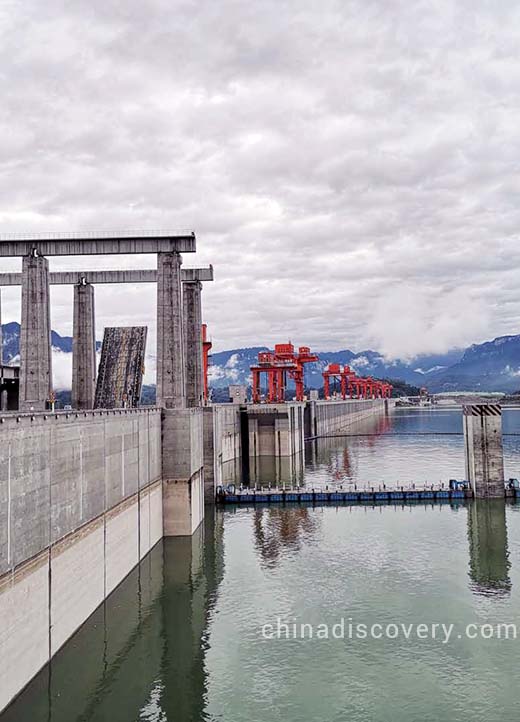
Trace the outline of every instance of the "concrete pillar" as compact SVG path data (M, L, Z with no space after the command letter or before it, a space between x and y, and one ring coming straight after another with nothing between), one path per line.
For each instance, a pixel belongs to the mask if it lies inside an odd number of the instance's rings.
M158 253L157 302L157 404L166 408L185 408L184 346L182 312L181 268L182 259L179 253Z
M44 410L52 394L52 372L49 279L48 260L42 256L31 255L23 258L22 275L22 312L20 346L20 394L19 407L21 411Z
M187 407L203 406L203 367L202 344L202 320L201 297L202 283L198 281L183 282L183 304L185 351L186 399Z
M8 393L6 389L3 389L0 393L0 408L1 412L8 411L9 406L8 401Z
M73 362L72 385L72 405L74 409L94 409L94 404L96 377L95 319L94 287L88 283L80 283L74 286L73 331Z
M165 409L162 413L162 457L163 503L163 536L188 536L194 533L204 519L204 465L203 442L203 408L191 408L189 409Z
M467 481L471 483L475 497L486 498L504 498L504 472L502 438L502 412L499 404L475 404L463 406L463 418Z
M2 322L1 301L1 288L0 290L0 368L3 364L3 341L2 326Z

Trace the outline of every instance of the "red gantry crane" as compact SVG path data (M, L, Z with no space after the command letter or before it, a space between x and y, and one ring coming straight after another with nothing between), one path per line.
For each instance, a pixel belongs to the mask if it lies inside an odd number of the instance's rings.
M300 346L297 353L292 343L275 345L274 351L259 352L257 365L251 367L252 377L252 397L253 403L261 403L261 386L262 374L267 375L267 403L284 403L288 377L295 382L296 392L295 397L296 401L304 401L304 379L305 365L319 360L318 356L312 353L308 346Z
M209 353L212 347L212 343L207 339L207 324L202 324L202 339L203 361L203 391L204 401L207 402L208 400L208 377L209 357Z
M364 399L390 398L391 394L393 388L391 384L371 378L358 377L355 373L348 365L342 366L336 363L330 363L323 372L324 388L324 395L327 400L331 398L330 385L331 380L336 381L339 379L340 383L341 397L344 401L347 397L351 398Z
M311 352L310 348L306 346L299 347L297 353L292 343L274 345L274 351L259 352L257 365L251 366L252 378L252 397L253 403L260 403L262 399L261 389L262 375L267 377L267 394L265 399L266 403L281 403L285 402L287 379L293 380L296 388L295 400L304 401L304 379L305 365L319 360L318 355ZM339 383L341 398L371 399L390 398L393 387L389 383L368 377L358 377L355 372L347 365L342 366L336 363L330 363L323 372L324 390L325 399L331 399L331 381L335 384Z

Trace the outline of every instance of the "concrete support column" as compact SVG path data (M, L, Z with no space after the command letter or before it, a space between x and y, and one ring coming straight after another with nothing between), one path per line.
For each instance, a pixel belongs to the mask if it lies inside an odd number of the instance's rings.
M463 406L463 418L467 481L471 483L475 497L486 498L504 498L504 472L502 438L502 412L499 404L475 404Z
M202 343L202 316L201 299L202 283L198 281L183 282L183 303L184 325L185 351L186 399L187 407L203 406L203 366Z
M0 291L0 368L3 364L3 343L2 326L2 322L1 301L1 289Z
M72 386L72 405L74 409L94 409L94 404L96 377L95 321L94 287L88 283L80 283L74 286L73 331L73 363Z
M44 410L52 394L52 371L50 313L49 280L48 260L41 256L32 255L23 257L22 276L22 311L20 345L20 394L19 407L21 411Z
M158 254L157 295L157 404L166 408L186 408L185 390L184 349L182 307L181 271L182 258L180 254L176 252Z

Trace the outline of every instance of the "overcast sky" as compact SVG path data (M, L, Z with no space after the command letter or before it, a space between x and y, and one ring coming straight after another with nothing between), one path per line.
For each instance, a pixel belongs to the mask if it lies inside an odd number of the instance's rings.
M204 289L204 313L216 350L290 340L322 350L370 347L392 357L439 351L520 331L520 243L520 3L507 0L349 0L231 0L184 2L173 0L2 0L0 7L0 232L128 228L195 229L198 253L184 255L186 265L214 263L216 280ZM98 338L105 325L148 324L153 345L155 301L152 287L97 288ZM154 257L51 260L52 269L151 266ZM72 332L72 288L53 289L52 326L61 333ZM3 291L3 321L20 320L19 291ZM20 260L0 260L0 271L20 268Z

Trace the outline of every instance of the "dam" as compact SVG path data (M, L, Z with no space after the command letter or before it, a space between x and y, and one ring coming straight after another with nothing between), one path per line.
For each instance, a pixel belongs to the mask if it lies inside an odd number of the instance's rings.
M403 699L411 706L405 722L419 718L449 720L453 708L469 710L458 715L463 722L474 722L477 705L483 719L496 719L495 709L505 710L504 719L515 719L515 639L465 639L466 623L516 621L520 594L517 549L520 543L520 506L514 499L490 502L478 499L454 499L439 503L426 499L390 505L373 501L348 506L345 502L206 506L204 521L192 536L164 537L145 557L4 712L1 722L46 722L156 720L188 720L215 719L270 722L282 704L289 722L309 719L309 707L316 720L342 719L346 708L356 721L402 719ZM387 417L376 416L352 427L346 435L335 434L306 443L304 487L319 489L355 485L360 489L368 478L407 485L410 479L432 483L465 474L461 411L398 409ZM350 616L354 623L457 623L449 644L440 639L315 639L266 641L261 635L265 624L276 625L279 616L282 622L324 622L331 628L344 616L346 636ZM505 475L520 477L519 438L505 435ZM453 671L462 658L476 685L454 684ZM520 432L520 412L505 411L507 430ZM423 684L410 686L401 667L418 668ZM382 694L373 695L374 664L388 671L378 677ZM503 683L486 687L490 664ZM389 600L404 605L395 618L389 615ZM310 686L312 680L326 691L318 697ZM418 661L410 647L420 643L421 655ZM400 434L429 429L431 434Z
M7 623L0 639L0 711L6 707L164 537L192 537L201 527L207 506L214 504L216 489L227 481L230 467L254 479L262 477L262 464L273 457L281 480L302 466L305 438L347 428L372 417L390 413L393 401L381 398L299 401L271 404L210 404L204 398L202 346L202 283L213 280L213 269L184 269L181 254L196 252L195 233L127 232L119 234L61 234L0 238L0 257L21 257L22 274L0 274L0 285L22 285L22 308L19 379L17 409L8 395L0 415L0 612ZM129 283L154 283L157 287L157 403L150 407L95 408L95 342L94 287L96 283ZM55 410L50 339L50 287L54 282L74 286L73 409ZM153 254L158 259L156 272L50 272L49 257L111 254Z

